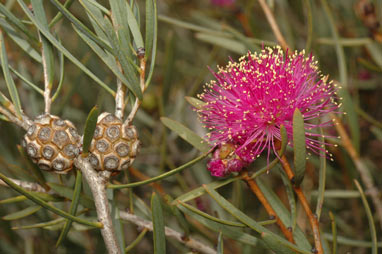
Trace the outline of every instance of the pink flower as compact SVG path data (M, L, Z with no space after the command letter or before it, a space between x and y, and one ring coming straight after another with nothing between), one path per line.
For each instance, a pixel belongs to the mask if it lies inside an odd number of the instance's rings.
M319 134L317 128L330 126L333 122L329 121L319 123L318 119L330 112L336 112L339 106L336 101L334 96L336 89L318 70L317 63L312 56L306 58L303 52L296 52L292 55L284 54L280 47L263 49L260 54L250 53L240 58L238 63L231 60L225 68L219 68L218 73L213 73L216 79L206 85L203 93L198 96L206 103L202 109L197 110L202 123L211 131L207 136L208 140L217 147L216 154L208 164L208 168L214 176L224 176L234 171L239 171L246 165L254 161L262 152L266 151L269 159L271 150L276 153L275 142L281 140L280 126L285 125L291 147L293 138L293 114L296 108L300 110L303 116L305 124L306 147L316 154L323 150L321 142L315 139ZM222 151L226 146L231 151L228 155ZM229 164L231 160L235 160L235 166Z
M232 5L235 1L236 0L211 0L211 2L213 5L220 6L228 6Z

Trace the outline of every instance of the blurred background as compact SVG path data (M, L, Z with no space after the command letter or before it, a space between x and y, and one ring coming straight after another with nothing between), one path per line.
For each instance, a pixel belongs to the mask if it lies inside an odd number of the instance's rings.
M218 1L200 0L161 0L157 2L158 14L158 45L153 78L134 122L138 129L142 144L140 153L133 165L133 171L122 173L112 179L114 183L139 181L146 177L155 176L181 165L198 156L198 151L161 123L160 117L165 116L180 122L201 136L206 134L185 96L196 97L202 90L204 84L214 78L207 67L217 71L217 66L225 66L231 57L234 61L248 51L258 51L265 45L277 45L277 41L258 1L243 0L229 1L225 4ZM343 109L348 114L343 117L343 123L379 192L382 186L381 170L382 148L382 47L381 41L382 1L328 0L329 11L324 8L323 1L309 0L267 0L267 4L272 11L289 46L294 50L305 50L307 54L313 53L323 73L342 85ZM99 231L75 224L64 242L55 250L55 246L62 224L45 225L41 228L25 229L13 229L17 227L51 221L59 217L41 208L22 217L6 216L35 205L30 201L11 201L7 200L20 194L6 187L0 185L0 253L106 253ZM352 180L361 178L353 160L342 146L329 148L335 159L327 163L326 193L320 225L328 245L331 250L332 228L329 211L334 214L337 230L337 253L370 253L371 241L370 227L360 195ZM64 82L60 95L52 106L52 113L73 122L82 134L87 114L97 104L101 111L114 112L114 98L87 76L75 65L65 58ZM151 193L156 191L166 198L173 199L204 184L216 181L206 169L206 159L178 174L154 184L113 192L116 205L121 210L129 210L148 218ZM16 179L33 181L31 173L33 165L17 149L25 132L10 122L0 121L0 167L3 174ZM76 33L71 23L65 17L51 28L65 47L79 60L111 88L116 90L116 77L100 59ZM4 32L9 65L43 89L43 73L41 65L9 38L7 27L7 17L0 15L0 25ZM220 193L248 215L259 220L268 220L268 214L243 182L236 181L219 189ZM25 113L32 118L44 111L43 97L19 79L14 77ZM313 155L309 159L303 186L314 208L316 203L320 163L320 157ZM190 216L186 216L187 227L191 235L213 246L217 244L218 233L204 226ZM260 180L277 194L285 206L289 207L288 196L277 168L262 176ZM205 195L193 200L191 204L214 216L229 219L233 218L210 198ZM224 237L225 248L224 253L271 253L259 245L246 244ZM129 253L152 253L152 235L149 231ZM136 239L143 229L124 221L122 227L127 245ZM73 1L69 11L91 30L91 25L83 7L79 2ZM73 189L74 174L59 176L44 172L47 180ZM21 20L29 20L15 0L1 0L2 4ZM171 213L171 207L163 200L166 224L181 232L183 228ZM301 207L297 205L297 223L310 241L310 227ZM177 241L167 238L167 253L188 253L193 252ZM49 1L43 1L48 21L55 16L59 10ZM145 1L135 0L133 4L143 23L145 15ZM53 204L65 210L69 208L71 202L60 195L60 201ZM267 164L265 160L259 159L250 167L253 172ZM55 49L56 72L55 85L59 79L59 57ZM0 90L8 96L4 79L0 78ZM382 233L378 218L374 217L378 236ZM31 23L25 22L31 33L36 35L36 29ZM337 135L334 128L325 130L328 134ZM108 9L108 1L97 1ZM94 211L89 211L86 216L95 217ZM91 195L85 184L84 193ZM333 143L340 143L339 139L329 141ZM370 200L371 210L375 210Z

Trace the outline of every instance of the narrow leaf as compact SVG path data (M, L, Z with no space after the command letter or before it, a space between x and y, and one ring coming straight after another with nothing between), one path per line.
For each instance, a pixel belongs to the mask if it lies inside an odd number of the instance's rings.
M22 0L17 0L19 4L23 10L44 36L59 50L71 61L77 66L86 74L91 78L98 84L107 91L113 96L115 95L115 92L107 85L96 76L77 59L64 47L62 45L50 32L50 31L43 26L34 16L30 11L26 5Z
M73 196L71 204L69 210L69 214L75 215L77 212L78 205L79 203L81 190L82 184L82 174L80 170L77 170L76 180L75 183ZM66 220L65 224L62 230L58 240L57 239L56 247L58 247L66 237L69 232L70 229L72 224L72 220Z
M196 98L188 96L185 96L186 101L192 106L197 109L202 109L203 107L206 103Z
M88 115L85 125L84 129L83 144L83 152L82 156L85 157L87 156L90 145L94 135L94 132L96 128L97 120L99 112L99 110L97 106L94 106Z
M293 120L293 138L294 160L294 174L295 172L294 185L299 186L304 178L306 167L306 142L305 135L304 120L302 115L298 108L294 111Z
M305 250L301 249L295 245L289 242L265 228L242 212L235 207L214 190L210 188L206 185L203 185L209 195L223 208L237 219L255 231L261 234L262 238L267 241L267 246L273 250L273 251L277 252L277 250L285 250L285 249L299 253L309 254L312 252Z
M223 37L220 37L213 35L202 33L197 33L195 37L200 40L211 44L216 45L229 50L235 53L242 55L246 53L246 46L242 43L235 40Z
M165 254L166 252L166 247L165 226L163 214L163 213L159 197L158 198L157 194L153 193L152 195L151 202L152 213L154 244L154 253L157 254Z
M73 189L63 185L55 183L50 183L49 181L48 186L50 187L61 196L71 200L74 195L74 193ZM84 194L81 194L80 197L80 202L84 207L91 208L95 208L94 202L91 198Z
M11 214L5 215L7 216L2 217L3 220L15 220L23 218L33 214L42 208L40 207L42 206L34 205L36 206L31 206L22 210L15 212Z
M12 77L10 73L5 45L4 40L3 33L0 29L0 48L1 46L0 54L2 69L4 74L4 78L13 104L19 117L21 117L21 105L19 97L16 86Z
M217 249L217 254L224 254L224 246L223 235L221 231L218 236Z
M32 40L37 43L37 39L30 33L30 29L29 29L23 24L21 20L12 13L1 3L0 4L0 13L4 15L12 24L16 26L17 29L21 31L25 34Z
M40 35L40 39L42 44L42 58L44 70L44 74L46 85L45 83L46 89L52 90L51 89L53 84L54 74L54 66L55 66L53 54L53 49L51 44L45 37ZM48 24L43 6L43 4L42 0L31 0L32 6L34 13L34 15L44 27L44 28L48 30L49 29Z
M79 30L90 38L99 45L104 48L111 52L113 52L112 48L105 42L96 35L90 30L74 16L57 0L50 0L65 17Z
M376 229L374 223L373 214L369 205L365 194L361 186L358 181L354 179L354 182L357 188L361 195L362 202L364 206L367 217L369 223L369 227L372 240L372 254L378 254L377 239Z
M206 152L210 150L211 148L204 140L195 133L188 128L182 124L176 121L166 117L161 117L161 119L162 123L170 129L175 132L182 138L196 148L202 152Z
M64 222L64 220L63 218L59 218L51 221L40 223L29 225L14 227L12 228L13 230L28 229L43 228L53 226Z
M324 134L322 128L320 128L321 137L319 137L321 144L323 144L322 147L325 151L320 151L320 162L319 181L318 196L316 208L316 212L315 213L317 216L318 222L320 219L321 213L324 200L326 181L326 158L324 140L325 142Z
M157 0L146 0L146 30L145 45L146 57L152 56L151 57L150 62L150 66L146 81L146 87L150 84L152 77L155 65L156 54L157 50L157 40L158 28L157 5Z
M35 195L27 191L23 188L14 183L13 181L8 178L4 175L0 173L0 178L11 188L25 196L32 201L37 204L45 208L50 211L68 219L70 219L81 224L82 224L93 227L102 228L102 223L98 222L93 222L85 220L81 218L76 217L66 212L51 205Z
M242 231L240 228L236 227L228 226L209 219L191 211L186 208L182 206L179 206L180 210L181 210L186 214L202 224L212 230L216 232L222 232L223 235L239 242L253 246L256 246L259 242L257 238L253 236Z
M128 22L130 29L131 32L133 36L135 44L138 49L140 48L144 48L144 45L142 35L137 21L129 4L126 3L127 17Z

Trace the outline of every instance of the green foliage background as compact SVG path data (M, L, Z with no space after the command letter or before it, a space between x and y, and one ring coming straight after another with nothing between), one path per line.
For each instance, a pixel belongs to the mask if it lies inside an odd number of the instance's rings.
M203 84L213 78L206 66L216 70L216 65L225 65L230 57L235 60L250 50L259 50L263 45L277 45L276 40L258 1L241 0L228 7L213 6L209 1L163 0L157 2L158 14L157 48L154 73L134 122L139 132L142 148L133 165L134 169L149 177L155 177L191 161L207 150L205 145L200 145L199 137L205 134L186 97L195 97L202 89ZM382 123L381 91L382 53L381 42L372 39L369 29L356 14L358 1L341 0L329 1L329 8L325 8L325 1L295 1L269 0L268 2L289 45L295 49L312 52L318 61L322 72L342 84L343 110L347 112L343 119L352 141L378 190L382 187L381 171ZM203 155L194 163L188 164L172 176L160 177L160 181L132 188L110 189L109 193L113 210L130 211L148 220L157 217L162 210L165 225L192 236L211 246L219 246L219 251L226 253L272 253L266 245L273 242L272 237L258 241L256 229L264 227L281 235L276 225L266 225L269 221L267 213L245 184L236 175L220 181L212 177L206 169L206 160ZM333 239L337 240L336 253L369 253L377 250L370 225L375 224L377 236L382 234L372 201L364 199L354 183L355 178L363 185L354 163L338 139L332 139L340 146L327 148L334 154L334 162L326 161L314 155L309 158L302 186L310 199L313 212L319 197L325 197L319 223L324 237L325 253L333 253ZM0 186L0 253L106 253L100 231L74 222L70 231L59 247L54 249L64 223L30 229L14 229L22 226L57 220L59 216L37 206L29 200L7 200L20 195L12 189ZM38 87L44 89L42 65L35 60L41 52L36 27L20 7L20 1L2 0L0 20L9 65ZM62 89L52 105L52 113L73 122L82 134L88 112L96 105L101 111L114 112L114 99L106 89L65 57ZM294 200L291 188L276 165L271 171L256 178L259 186L287 225L293 226L296 219L297 246L309 254L312 241L310 227L302 209ZM51 32L73 56L110 88L116 90L116 75L76 33L73 22L64 17L50 28ZM32 165L17 148L25 131L8 122L0 121L0 173L16 179L36 182ZM192 251L173 238L166 238L166 247L159 246L164 232L147 233L133 224L117 218L114 222L121 242L135 244L128 253L149 253L166 248L167 253L187 253ZM56 192L50 202L60 209L69 211L75 182L75 174L60 176L43 172L46 182ZM12 74L24 113L33 118L45 110L43 97L19 78ZM86 218L96 219L89 188L84 182L79 211L85 209ZM141 31L145 35L146 1L129 1ZM73 1L68 11L92 32L92 26L80 1ZM61 76L60 50L53 46L53 88L57 87ZM59 12L55 0L44 0L43 5L49 23ZM114 185L143 180L125 171L112 179ZM266 160L260 158L249 168L253 174L266 165ZM5 14L8 9L28 30L23 31ZM376 20L382 21L382 1L375 0ZM13 37L19 37L30 48L23 50L14 41ZM0 90L10 98L4 77L0 81ZM318 188L325 179L321 172L326 167L326 192ZM369 210L365 201L369 201L374 218L368 217ZM109 1L98 1L101 5L110 10ZM196 209L200 209L214 218L203 217ZM287 156L293 159L293 150L286 149ZM141 42L131 33L134 40L133 48ZM324 132L337 136L334 128ZM335 222L335 231L330 215L331 211ZM158 228L162 227L158 221L153 221ZM231 203L226 205L223 197ZM209 184L204 190L202 184Z

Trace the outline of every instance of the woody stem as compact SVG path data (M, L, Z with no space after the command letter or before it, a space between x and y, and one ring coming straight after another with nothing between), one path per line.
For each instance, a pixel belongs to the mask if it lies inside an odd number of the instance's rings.
M256 196L262 204L266 210L270 217L276 219L276 222L280 228L282 232L289 242L294 243L293 235L291 231L287 229L287 228L277 215L276 213L264 195L254 179L253 179L249 176L247 171L243 171L241 174L242 178L247 184L251 190Z

